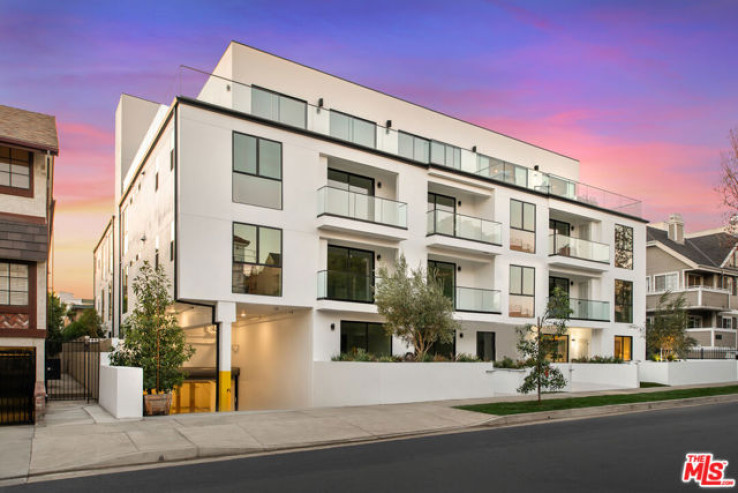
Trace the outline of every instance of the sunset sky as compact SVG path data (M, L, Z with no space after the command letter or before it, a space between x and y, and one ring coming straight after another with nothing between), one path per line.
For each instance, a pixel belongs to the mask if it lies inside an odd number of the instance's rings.
M232 39L580 159L582 181L643 200L645 217L656 222L673 212L683 213L688 231L721 225L725 215L716 192L721 151L726 150L728 129L738 126L738 2L732 0L592 1L322 1L140 1L108 2L0 0L0 103L57 116L61 150L56 166L55 289L92 297L92 250L113 209L114 111L121 92L169 103L180 64L210 71Z

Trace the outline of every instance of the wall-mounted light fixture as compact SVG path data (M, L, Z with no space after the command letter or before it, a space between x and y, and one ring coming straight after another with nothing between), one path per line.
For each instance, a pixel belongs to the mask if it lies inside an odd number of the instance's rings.
M462 269L461 266L457 266L457 271L460 272L461 272Z
M382 184L381 182L377 182L377 188L380 189L382 188Z
M462 203L461 201L458 201L458 206L461 207Z
M378 261L381 260L382 257L381 254L377 254L376 258Z
M539 171L539 165L534 165L534 169L535 171Z
M385 125L387 129L390 129L392 126L392 120L387 120Z
M331 323L330 326L331 331L334 331L335 329L335 323Z
M318 103L318 107L321 108L324 106L324 100L323 98L319 98Z
M477 146L475 145L473 146L472 147L472 152L475 152L476 154L477 150Z
M571 231L574 231L575 227L573 226L571 226L570 230L571 228Z
M459 338L463 338L464 337L464 333L462 332L459 333Z
M230 84L227 84L226 87L226 91L229 92L231 91L231 87Z
M570 286L573 286L574 284L574 282L572 281L570 281Z

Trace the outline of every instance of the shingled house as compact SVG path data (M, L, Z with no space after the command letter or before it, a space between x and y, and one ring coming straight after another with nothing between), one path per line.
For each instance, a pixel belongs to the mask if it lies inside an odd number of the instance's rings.
M686 309L688 313L688 332L697 342L699 348L736 348L738 321L738 254L736 250L738 243L734 237L721 228L685 234L683 221L680 215L672 214L667 222L649 225L647 232L647 314L652 317L664 292L670 291L675 295L683 295L686 301Z
M54 157L58 155L58 141L55 117L0 105L0 423L29 422L34 419L34 393L39 399L39 404L43 404L47 295L47 289L54 208L53 191L53 175Z

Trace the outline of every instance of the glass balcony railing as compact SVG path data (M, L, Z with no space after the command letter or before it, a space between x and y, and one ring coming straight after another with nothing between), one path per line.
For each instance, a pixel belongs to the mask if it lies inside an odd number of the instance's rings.
M559 234L552 234L549 238L549 255L558 255L587 260L604 263L610 263L610 249L609 245Z
M477 241L497 245L501 245L501 224L497 222L473 217L456 214L447 211L439 210L432 210L427 213L429 235L436 234Z
M323 299L367 303L374 303L374 293L375 277L351 272L328 270L318 271L318 299Z
M500 313L500 291L495 290L472 288L457 286L455 292L455 307L457 311L461 311L483 313Z
M424 141L421 147L414 143L411 151L400 140L400 131L360 119L361 115L345 115L366 123L358 128L347 126L346 121L336 117L335 113L319 105L315 105L292 97L275 93L192 68L181 66L178 85L173 85L177 93L164 96L170 101L175 96L184 96L244 113L277 121L342 140L427 164L431 163L562 198L641 218L641 201L599 188L480 154L468 149L463 149L434 141L440 136L424 136L415 138ZM444 158L433 159L430 149L431 142L435 142L439 154L443 145ZM448 147L452 150L450 157Z
M326 214L343 217L401 228L407 228L407 204L370 195L362 194L328 186L318 189L318 216Z
M569 298L569 306L572 311L570 315L570 319L593 321L599 321L610 322L610 306L609 302L583 299Z

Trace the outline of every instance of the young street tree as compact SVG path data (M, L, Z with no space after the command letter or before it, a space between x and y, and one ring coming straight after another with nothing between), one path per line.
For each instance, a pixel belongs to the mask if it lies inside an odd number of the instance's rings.
M541 389L552 391L563 389L567 382L559 369L551 366L550 358L557 359L558 337L565 335L566 331L566 323L572 311L569 305L569 296L557 287L549 298L546 310L542 316L537 317L535 328L529 324L522 327L517 328L518 338L517 348L524 358L532 361L532 369L525 378L522 384L517 391L526 394L536 389L538 402L541 402Z
M186 341L185 333L179 325L175 313L167 309L174 303L168 293L170 284L161 266L155 269L146 260L133 282L133 291L137 300L135 308L127 321L126 337L123 345L111 355L111 364L118 366L139 366L143 368L144 382L144 390L157 394L163 391L170 391L182 383L185 377L181 367L194 354L194 350Z
M375 291L375 300L379 314L385 318L385 329L414 347L416 361L423 361L433 343L452 343L455 332L460 326L453 318L454 305L452 300L444 295L442 286L435 276L419 267L409 272L405 256L401 256L392 272L385 266L380 268L378 274L379 278Z
M658 355L662 360L671 356L680 358L696 344L696 340L687 335L687 312L684 308L686 301L683 295L675 296L666 291L659 299L658 305L653 317L653 321L647 324L646 340L648 355Z
M46 357L52 357L58 355L62 348L63 336L62 332L63 322L63 318L67 309L65 304L61 302L59 296L53 292L49 292L48 296L47 313L47 335L45 344L46 346Z

